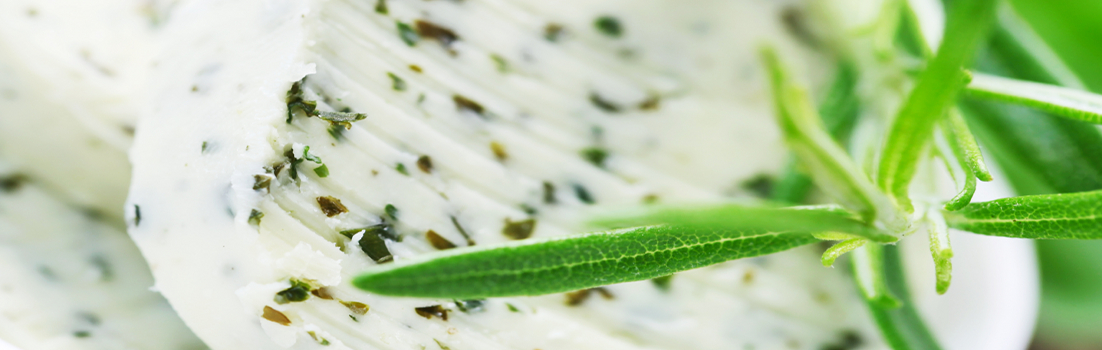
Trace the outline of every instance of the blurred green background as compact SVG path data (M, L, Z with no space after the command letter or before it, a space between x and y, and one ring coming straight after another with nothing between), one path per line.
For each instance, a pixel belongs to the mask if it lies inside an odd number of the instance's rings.
M1041 312L1034 349L1054 350L1059 349L1102 349L1102 241L1037 241L1043 284L1043 295ZM1016 9L1053 48L1057 53L1084 81L1093 91L1102 93L1102 0L1010 0Z

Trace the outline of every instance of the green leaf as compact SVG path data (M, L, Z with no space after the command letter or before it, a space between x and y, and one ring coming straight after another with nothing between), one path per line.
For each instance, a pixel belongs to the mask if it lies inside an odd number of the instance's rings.
M807 233L775 233L760 231L706 230L661 226L650 226L538 240L517 241L500 245L459 248L419 256L366 270L354 279L353 284L357 287L376 294L414 297L470 299L511 296L538 295L578 290L611 284L649 279L736 259L770 254L818 241Z
M926 70L922 72L916 85L907 98L891 127L881 156L877 179L882 189L891 194L898 206L908 212L912 211L908 192L910 183L916 171L917 164L932 134L937 121L947 112L957 93L968 80L968 75L962 68L972 56L994 17L996 1L991 0L952 1L948 15L946 33L953 33L946 36Z
M1051 85L1018 80L976 73L968 87L968 92L972 96L1003 102L1017 104L1042 110L1058 116L1095 124L1102 124L1102 95L1080 90Z
M993 178L986 166L982 153L974 136L963 118L959 109L953 108L941 123L941 129L945 134L953 153L964 166L970 170L973 175L982 181L992 181Z
M834 79L825 97L819 107L819 113L826 128L834 140L840 144L845 144L855 126L860 110L860 103L855 91L858 80L858 71L852 62L844 60L839 62ZM792 160L788 164L780 179L774 186L770 198L775 201L790 203L802 203L805 199L812 186L812 179L799 169L798 161Z
M967 133L967 139L973 143L974 151L978 153L978 149L971 138L970 132L966 129L962 131L953 131L952 119L957 119L963 124L954 108L949 117L941 122L941 132L935 135L935 154L943 159L948 170L959 188L958 194L944 205L945 210L957 210L969 204L976 189L976 176L973 170L977 165L968 161L968 154L965 150L966 146L961 146L964 142L954 133ZM982 154L978 164L986 172L986 167L982 162Z
M950 227L986 235L1020 238L1041 239L1102 239L1102 191L1026 196L1008 198L972 204L958 211L945 214Z
M837 258L858 248L866 244L867 240L859 238L851 238L835 244L826 250L821 257L821 262L824 267L832 267Z
M882 265L886 286L903 304L899 307L892 308L881 306L878 302L868 301L869 310L877 324L885 341L895 350L938 350L940 347L930 331L926 327L921 317L913 306L909 293L897 246L891 245L884 245L878 259L882 260Z
M840 232L858 236L877 242L885 243L898 241L899 237L882 231L863 222L854 213L835 206L775 207L750 206L735 204L714 204L712 205L650 205L605 211L597 214L589 223L601 227L620 227L664 224L688 227L704 230L731 229L742 230L760 230L772 232Z
M953 256L953 252L950 245L948 228L944 219L936 208L932 208L926 212L924 219L929 237L931 254L935 264L936 280L936 291L940 294L944 294L948 290L951 280L952 265L951 260Z
M859 213L866 222L879 221L898 231L903 231L905 225L905 218L894 210L888 198L876 188L840 145L832 139L824 127L821 119L813 107L805 89L792 82L776 53L772 48L767 47L762 50L762 57L771 76L773 92L778 121L786 142L818 187L844 206Z
M885 278L883 263L883 245L877 244L866 244L854 250L851 255L854 277L862 294L867 301L881 308L890 309L898 308L902 303L888 289Z

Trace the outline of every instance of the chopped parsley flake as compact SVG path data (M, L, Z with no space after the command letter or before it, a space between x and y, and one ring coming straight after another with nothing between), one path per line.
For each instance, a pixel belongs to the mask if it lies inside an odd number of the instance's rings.
M325 178L329 175L329 171L326 165L322 164L321 166L314 168L314 171L317 176L321 178Z
M254 181L253 190L266 190L270 193L270 187L272 178L273 177L265 174L258 174L254 176Z
M389 12L387 5L387 0L377 0L376 4L374 8L375 12L380 14L387 15Z
M514 312L520 312L520 311L517 307L510 303L505 303L509 311Z
M395 166L395 170L404 175L410 176L408 175L410 175L408 171L403 163L399 163Z

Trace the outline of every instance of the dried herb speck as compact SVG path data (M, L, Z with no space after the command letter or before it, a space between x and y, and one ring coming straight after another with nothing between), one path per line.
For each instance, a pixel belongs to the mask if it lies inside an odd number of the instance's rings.
M623 34L623 28L619 20L614 17L608 16L599 16L594 22L594 26L598 31L607 36L613 38L620 38Z
M386 0L377 0L374 8L375 12L381 14L386 15L389 13Z
M434 39L444 46L449 47L460 38L454 31L442 26L425 20L419 19L415 21L415 25L418 34L422 37Z
M584 302L595 292L601 295L604 299L609 300L613 299L614 297L608 290L602 287L586 289L568 293L566 293L567 300L566 304L570 306L578 306Z
M324 214L328 217L333 217L340 214L348 212L347 208L341 204L340 200L334 197L330 196L321 196L316 198L317 203Z
M292 279L290 282L291 286L288 288L276 293L274 301L279 304L286 304L292 302L299 302L307 300L310 295L311 286L307 283L303 281Z
M405 81L393 73L389 72L387 74L392 81L392 89L396 91L405 91L407 88Z
M360 302L350 301L341 301L341 304L346 307L355 314L360 315L365 315L370 309L369 305Z
M655 287L664 292L668 292L670 288L670 283L673 275L665 275L667 276L658 277L651 280Z
M453 96L453 101L456 106L458 111L468 111L476 114L481 117L485 117L484 113L485 111L484 107L478 103L470 99L457 94Z
M445 238L441 236L433 230L429 229L425 235L427 240L435 249L440 250L452 249L457 247L455 244L449 241Z
M422 73L423 71L421 67L417 65L412 64L408 66L410 70L411 70L417 73Z
M141 211L139 206L137 205L133 205L134 211L134 224L136 228L140 223L142 218L141 215Z
M622 110L620 106L612 102L606 100L596 93L592 92L589 96L589 101L595 106L603 111L610 113L618 113Z
M551 42L558 42L562 38L565 33L565 29L562 25L554 23L548 23L544 28L544 33L543 35L545 39Z
M520 311L517 307L510 303L505 303L509 311L514 312L520 312Z
M254 176L254 181L253 190L267 190L270 194L270 187L272 178L273 177L265 174L258 174Z
M580 154L584 159L598 167L604 168L605 164L605 160L608 158L608 153L605 149L597 147L590 147L582 150Z
M497 54L490 54L490 58L494 63L497 70L501 73L506 73L510 70L509 65L505 58Z
M543 187L543 200L545 204L553 204L557 202L555 194L555 188L553 184L548 181L544 181L542 185Z
M433 168L433 164L431 159L428 155L423 155L417 159L417 165L420 170L425 173L431 173Z
M495 157L499 161L504 161L508 159L508 154L504 146L495 141L490 143L490 148Z
M29 180L27 176L22 174L12 174L8 175L0 176L0 191L11 193L19 189Z
M656 95L652 95L643 101L639 103L638 108L641 110L647 111L658 110L660 103L660 97Z
M433 317L437 317L447 322L448 316L448 310L444 308L440 305L431 305L433 306L419 307L415 308L415 312L419 315L427 319L431 319Z
M321 299L328 300L330 300L335 299L334 298L327 287L321 287L310 291L312 292L311 293L311 294Z
M261 222L261 221L265 214L262 212L256 209L252 209L248 218L248 223L251 225L255 226L259 226Z
M505 220L505 226L503 227L502 234L514 240L519 240L529 238L532 234L536 225L536 219L530 219L514 222L507 218Z
M587 189L583 186L579 184L575 184L571 187L573 187L575 194L580 201L586 204L594 204L595 201Z
M86 338L91 336L91 332L82 330L81 331L77 331L73 332L73 336L77 338Z
M290 325L292 323L286 315L279 311L269 306L265 306L263 310L262 318L275 323L286 326Z

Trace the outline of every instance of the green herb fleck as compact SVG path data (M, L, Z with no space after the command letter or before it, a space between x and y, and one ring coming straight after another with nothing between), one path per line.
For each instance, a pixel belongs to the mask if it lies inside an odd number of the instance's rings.
M665 275L667 276L662 276L650 280L655 287L664 292L668 292L670 289L670 285L673 275Z
M509 65L505 58L497 54L490 54L490 58L494 63L497 70L501 73L507 73L510 69Z
M554 23L548 23L544 28L543 37L547 40L551 42L557 42L563 37L565 33L565 29L562 25Z
M375 12L381 14L385 15L389 14L389 12L387 4L387 0L377 0L374 8Z
M342 204L340 200L334 197L330 196L318 196L316 200L320 208L324 214L328 217L333 217L340 214L348 212L348 209L344 206Z
M133 205L134 211L134 219L133 217L135 227L137 227L140 223L142 218L141 215L140 207L137 205Z
M456 106L458 111L467 111L476 114L481 117L485 118L484 114L485 110L482 105L470 99L457 94L453 96L453 101Z
M415 31L414 31L412 27L407 24L400 22L396 22L396 26L401 40L409 46L415 46L420 39L420 35Z
M770 198L774 185L774 181L773 177L767 174L760 174L745 181L741 184L742 188L749 191L759 198Z
M393 257L386 244L385 240L398 240L398 235L395 233L392 225L387 223L384 223L359 229L347 230L342 231L339 233L352 239L358 233L363 232L363 234L358 242L362 251L378 263L384 263L392 261Z
M536 225L536 219L530 219L514 222L507 218L506 217L504 228L503 226L502 234L514 240L519 240L529 238L532 234Z
M484 307L485 299L469 299L467 300L454 300L455 305L461 312L468 313L476 313L482 311Z
M579 184L575 184L571 187L573 187L576 197L582 202L586 204L594 204L595 200L589 192L585 187Z
M505 303L509 311L514 312L520 312L520 311L517 307L510 303Z
M343 134L345 131L347 129L340 125L335 125L331 124L327 129L328 134L335 140L339 141L343 139Z
M342 112L317 111L315 114L318 118L328 121L333 125L340 125L347 129L351 129L351 123L365 119L367 115L362 113Z
M11 193L21 188L29 179L26 175L20 174L12 174L8 175L0 176L0 191Z
M330 342L326 339L318 336L317 335L314 331L310 331L306 332L311 336L311 338L323 346L329 346Z
M395 170L400 173L404 175L409 176L410 175L408 171L403 163L399 163L395 166Z
M407 85L405 81L393 73L389 72L387 74L392 81L392 89L396 91L404 91L407 89Z
M307 283L293 278L290 282L291 286L275 294L274 301L278 304L286 304L292 302L299 302L307 300L310 296L311 285Z
M544 181L542 185L543 189L543 202L546 204L555 204L557 201L555 194L555 187L552 183L548 181Z
M399 211L398 210L395 206L391 204L387 204L384 209L387 216L389 217L393 220L398 220L398 215Z
M657 110L660 105L660 97L656 95L652 95L638 104L638 108L641 110L648 111Z
M431 305L433 306L419 307L415 308L415 312L419 315L427 319L431 319L433 317L438 317L444 321L448 320L448 310L444 308L440 305Z
M602 148L596 147L589 147L580 151L581 156L586 160L591 163L598 167L605 168L605 161L608 156L608 151Z
M623 34L623 29L619 20L613 17L607 15L598 17L594 22L594 26L598 31L607 36L613 38L620 38Z
M206 154L207 152L208 147L208 143L207 141L203 141L201 145L201 154Z
M327 167L327 165L323 164L321 166L314 168L314 171L317 176L321 178L325 178L329 175L329 171Z
M304 84L306 79L304 78L298 82L295 82L287 93L286 101L288 109L286 123L289 124L293 121L293 114L296 109L301 111L308 116L312 116L315 114L316 106L316 102L304 100L303 97L302 84Z
M264 217L264 213L256 209L252 209L248 218L248 223L254 226L259 226L263 217Z
M91 336L91 332L82 330L81 331L77 331L73 332L73 336L77 338L86 338Z
M610 113L618 113L621 111L621 107L614 103L606 100L595 92L591 92L588 97L590 102L595 106L603 111Z
M437 343L441 350L451 350L451 348L442 342L437 339L434 338L433 340Z
M270 193L270 187L272 178L273 177L265 174L258 174L254 176L254 181L253 190L266 190Z

